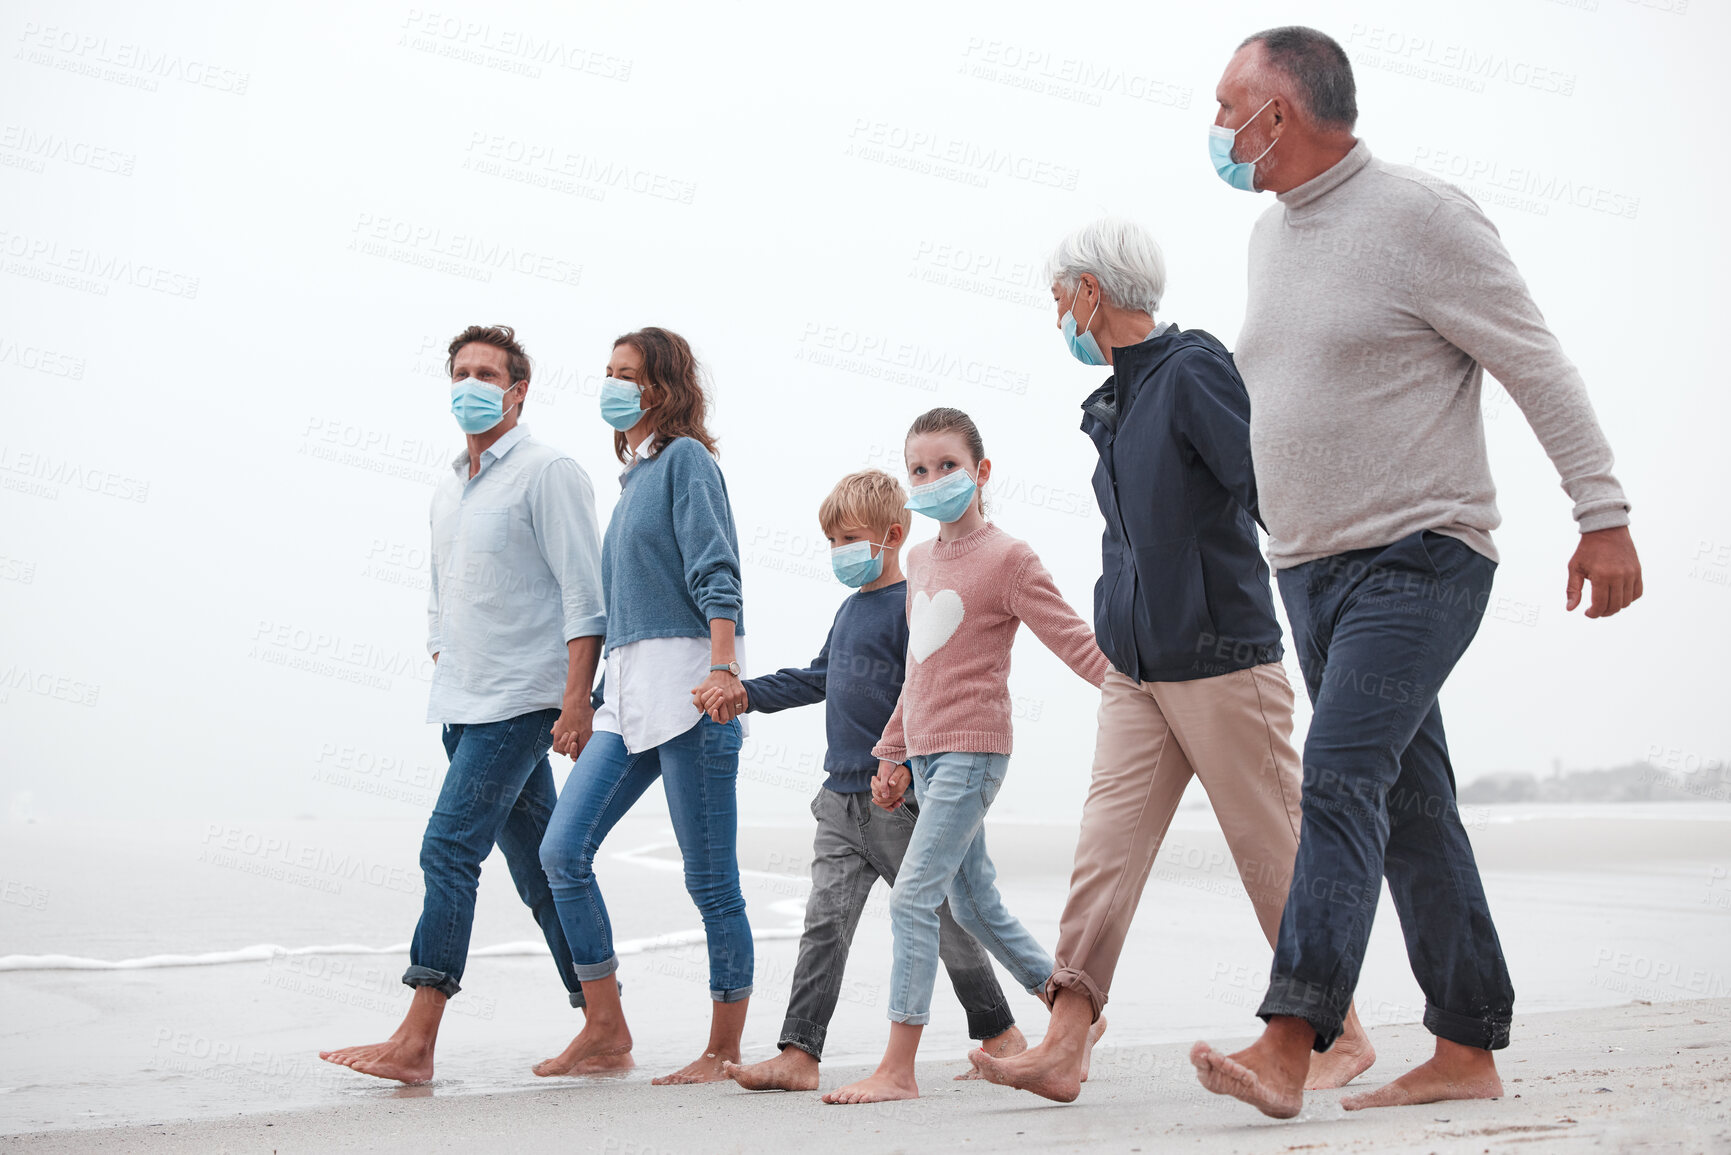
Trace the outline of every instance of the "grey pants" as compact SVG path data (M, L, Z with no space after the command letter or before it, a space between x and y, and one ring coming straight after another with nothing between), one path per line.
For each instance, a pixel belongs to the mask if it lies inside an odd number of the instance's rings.
M810 807L818 823L813 846L812 883L780 1046L795 1046L821 1060L828 1025L841 994L843 974L852 939L874 883L880 878L893 886L915 825L917 810L911 798L895 811L885 811L873 804L869 793L844 794L821 788ZM984 948L955 922L946 903L937 910L940 922L939 954L967 1016L970 1038L986 1040L1009 1029L1015 1021Z

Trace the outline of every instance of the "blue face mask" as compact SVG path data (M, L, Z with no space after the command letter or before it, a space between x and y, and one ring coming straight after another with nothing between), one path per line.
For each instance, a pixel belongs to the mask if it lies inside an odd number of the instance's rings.
M876 557L871 554L873 543L869 541L858 541L831 549L832 568L836 576L843 584L856 589L877 580L882 574L883 564L883 551L893 547L883 545Z
M609 376L603 382L600 392L600 410L604 421L613 428L622 432L627 431L636 425L645 414L641 406L641 389L636 384Z
M489 431L503 420L505 409L503 405L504 389L473 378L465 378L452 384L451 399L451 410L460 428L465 434L476 435Z
M964 515L972 504L977 488L974 478L964 470L958 469L948 476L929 484L912 487L910 500L904 504L906 508L925 515L945 524L953 523Z
M1229 129L1219 125L1209 126L1209 151L1215 170L1221 179L1233 187L1244 191L1255 192L1255 164L1265 157L1278 141L1277 137L1251 162L1234 162L1231 155L1236 135L1272 103L1272 97L1237 129Z
M1069 350L1075 358L1085 364L1093 366L1103 366L1109 363L1091 332L1084 325L1080 334L1072 310L1066 311L1062 319L1062 331ZM1098 307L1097 301L1087 324L1091 324ZM1079 296L1080 286L1078 282L1077 295Z

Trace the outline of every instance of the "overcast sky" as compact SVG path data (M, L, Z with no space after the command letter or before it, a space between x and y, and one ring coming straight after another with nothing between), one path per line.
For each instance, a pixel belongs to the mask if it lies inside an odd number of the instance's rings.
M1247 231L1272 198L1227 189L1206 160L1215 81L1239 39L1268 25L1309 22L1340 39L1357 69L1362 136L1377 155L1457 180L1485 206L1589 386L1632 503L1647 598L1610 622L1563 613L1565 565L1576 538L1567 499L1519 411L1487 383L1486 425L1504 520L1492 613L1442 696L1457 775L1718 758L1731 751L1724 666L1731 599L1724 356L1725 151L1709 117L1724 105L1725 9L1699 0L1464 0L1456 5L1138 3L815 6L487 3L442 7L324 2L293 6L0 3L0 399L0 797L12 818L424 814L444 755L424 717L427 506L432 481L460 446L441 369L445 342L469 322L513 323L536 361L524 421L590 471L605 520L618 473L593 395L615 335L652 323L686 334L714 377L716 429L741 539L753 671L813 657L844 590L831 578L814 510L838 476L871 463L896 469L905 426L927 406L952 403L975 415L994 463L994 519L1034 545L1084 615L1100 561L1079 401L1106 376L1066 353L1039 269L1060 235L1105 212L1139 219L1165 246L1170 277L1162 317L1234 342L1243 316ZM1094 693L1025 634L1016 651L1017 754L998 814L1042 819L1078 814L1092 754ZM741 774L748 816L797 819L818 779L820 710L755 719Z

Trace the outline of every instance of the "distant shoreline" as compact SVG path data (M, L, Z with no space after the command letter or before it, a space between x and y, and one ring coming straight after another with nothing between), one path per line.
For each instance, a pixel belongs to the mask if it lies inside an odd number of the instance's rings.
M1731 802L1731 776L1723 759L1704 759L1691 753L1659 750L1647 760L1611 768L1560 772L1546 778L1523 772L1501 772L1480 776L1458 789L1458 799L1461 804L1621 802Z

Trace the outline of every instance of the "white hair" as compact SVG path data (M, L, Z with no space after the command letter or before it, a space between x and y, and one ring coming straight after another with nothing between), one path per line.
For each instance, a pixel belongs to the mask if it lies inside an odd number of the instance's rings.
M1102 218L1074 231L1060 242L1048 260L1046 270L1048 282L1071 291L1083 273L1092 274L1099 283L1106 302L1116 307L1140 310L1152 315L1157 312L1165 287L1165 266L1162 250L1151 234L1137 223L1122 218Z

